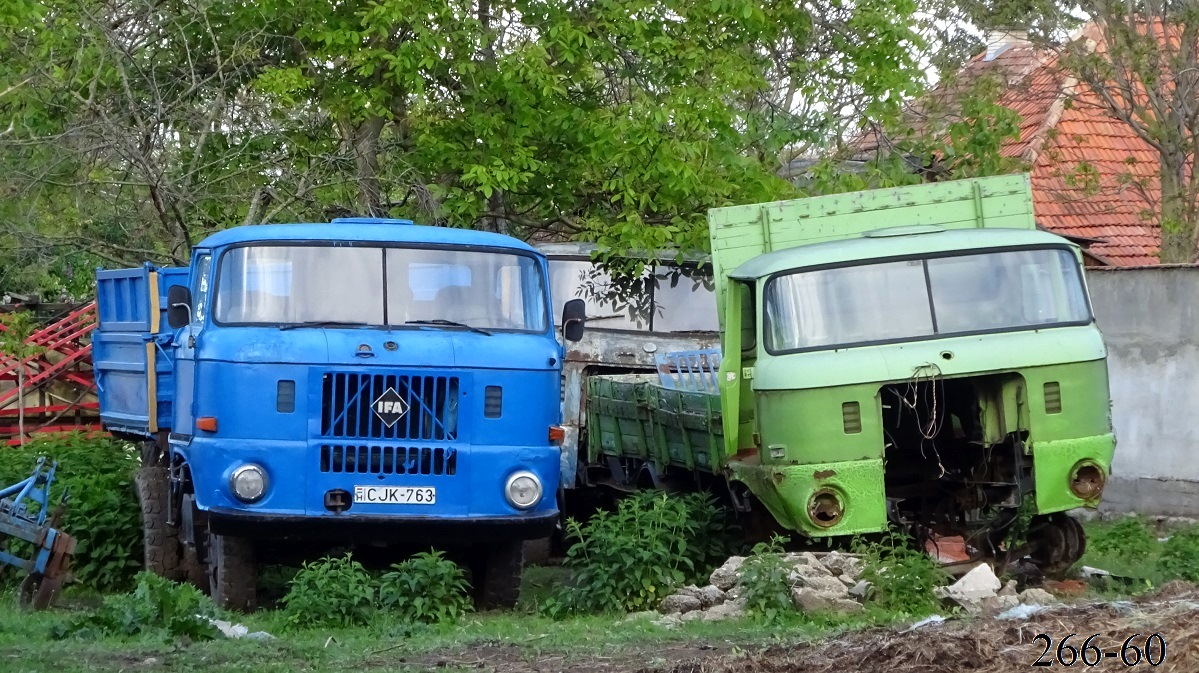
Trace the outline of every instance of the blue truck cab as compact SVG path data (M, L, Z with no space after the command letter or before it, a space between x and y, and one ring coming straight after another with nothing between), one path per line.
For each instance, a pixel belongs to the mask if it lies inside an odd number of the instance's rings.
M491 607L512 606L519 592L522 541L547 536L557 524L561 428L559 394L563 347L555 340L545 256L516 239L492 233L414 225L409 221L345 218L330 223L244 226L215 233L194 247L189 270L152 267L97 272L99 326L94 337L94 358L102 418L109 431L143 442L143 466L138 476L149 568L164 575L206 583L219 605L253 609L258 563L301 560L349 547L360 561L390 563L411 552L439 547L469 568L478 603ZM580 306L564 317L566 337L578 336Z

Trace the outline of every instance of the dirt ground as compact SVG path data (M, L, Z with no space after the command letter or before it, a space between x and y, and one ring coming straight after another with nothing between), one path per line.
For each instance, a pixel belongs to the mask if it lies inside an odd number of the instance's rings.
M560 655L533 657L514 648L494 643L406 664L420 667L492 670L507 673L546 673L564 671L599 673L843 673L885 671L901 673L958 673L962 671L993 673L1039 670L1033 662L1051 662L1050 671L1071 662L1071 646L1080 652L1070 668L1109 672L1136 668L1183 673L1199 672L1199 591L1188 585L1166 586L1154 596L1134 601L1099 603L1061 604L1023 619L997 619L994 615L921 626L868 630L818 642L762 649L711 647L693 643L650 651L620 652L580 660ZM1098 634L1084 660L1081 651L1088 637ZM1065 637L1074 634L1066 643L1058 660L1058 649ZM1160 633L1150 644L1146 660L1146 639ZM1121 651L1127 640L1130 648L1123 652L1128 664L1121 660ZM1045 636L1052 642L1046 653Z

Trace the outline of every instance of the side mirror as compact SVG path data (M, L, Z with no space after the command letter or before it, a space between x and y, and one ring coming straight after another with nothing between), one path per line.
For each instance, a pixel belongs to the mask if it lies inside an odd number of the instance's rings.
M174 285L168 288L167 295L167 323L173 330L182 327L190 323L192 311L190 290L186 286Z
M563 335L566 341L576 342L581 339L583 334L586 315L586 309L585 302L581 299L573 299L568 301L564 304L562 318L562 325Z

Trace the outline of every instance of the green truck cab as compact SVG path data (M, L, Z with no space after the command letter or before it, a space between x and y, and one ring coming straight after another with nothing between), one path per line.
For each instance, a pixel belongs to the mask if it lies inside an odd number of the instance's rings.
M767 526L816 538L876 533L895 525L921 536L961 536L978 555L1026 554L1048 570L1062 570L1080 558L1086 543L1080 526L1063 511L1098 505L1114 450L1104 342L1092 318L1078 245L1036 228L1028 176L1004 176L717 209L709 213L713 266L722 333L715 388L686 390L650 376L598 377L590 383L589 409L599 436L589 439L589 457L630 475L649 468L656 483L721 484L741 511L768 513Z

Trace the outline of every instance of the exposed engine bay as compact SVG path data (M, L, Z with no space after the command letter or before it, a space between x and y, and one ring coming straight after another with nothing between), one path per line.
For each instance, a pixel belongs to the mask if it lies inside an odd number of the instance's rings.
M887 385L880 389L885 448L885 485L890 520L921 538L961 535L975 548L995 554L1007 531L1017 519L1024 497L1033 491L1033 459L1024 449L1029 435L1026 418L1021 412L1024 396L1023 378L1013 373L959 378L944 378L934 364L921 370L906 382Z

